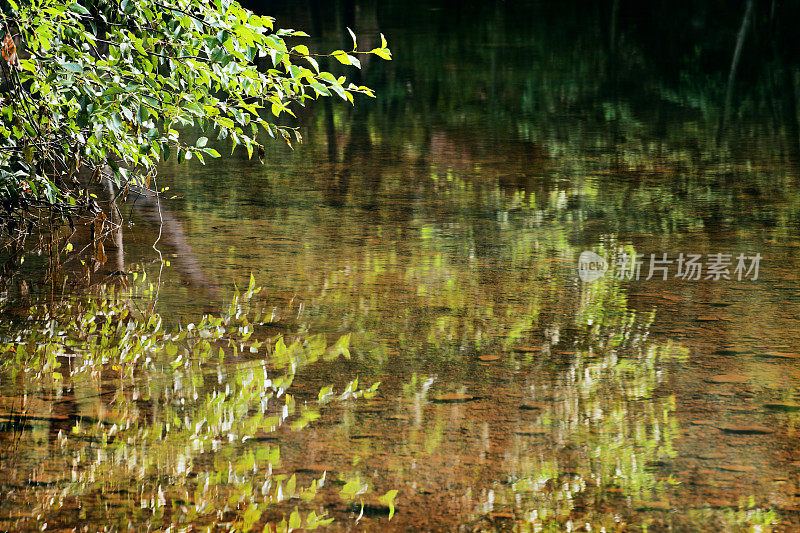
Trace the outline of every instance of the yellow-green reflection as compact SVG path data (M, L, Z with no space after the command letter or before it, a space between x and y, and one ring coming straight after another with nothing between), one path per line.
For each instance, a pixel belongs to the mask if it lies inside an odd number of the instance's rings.
M147 524L151 527L208 527L243 530L266 524L279 530L312 529L331 522L318 494L326 476L301 478L282 469L279 444L270 441L270 435L285 428L296 432L320 417L318 406L333 400L345 401L374 396L378 384L362 391L356 379L342 392L329 387L314 401L298 401L289 391L297 371L315 361L349 356L346 336L329 347L323 338L311 337L286 344L282 336L273 341L252 333L262 326L264 309L251 299L256 289L252 282L248 292L235 298L225 318L206 317L173 333L163 330L159 315L141 316L131 295L104 291L89 303L66 302L52 309L34 308L16 331L17 338L2 347L4 384L2 410L4 450L2 468L6 496L2 514L4 529L34 529L66 527L81 523L125 529Z
M299 115L306 143L292 152L273 146L262 166L239 155L201 167L163 166L159 182L180 198L162 205L184 228L191 250L161 241L162 251L177 267L164 272L159 303L167 322L198 321L197 306L210 304L206 283L227 287L254 272L270 302L253 339L279 331L303 335L306 350L295 352L296 370L244 349L217 366L214 350L201 371L163 366L150 377L86 378L81 386L110 396L148 391L159 409L139 407L136 430L156 423L178 436L158 452L191 462L185 475L166 469L190 495L175 496L176 521L186 520L201 471L220 481L206 500L231 511L221 517L206 513L199 523L244 521L251 498L274 499L277 484L261 495L269 454L280 445L282 490L295 474L295 487L308 487L327 472L319 506L290 501L281 516L297 507L336 518L341 529L448 530L624 529L747 530L752 526L797 528L798 332L798 208L796 150L790 115L774 108L777 79L795 68L778 60L759 66L769 75L744 91L732 133L717 140L718 97L725 78L697 72L663 72L643 39L627 32L616 56L606 48L605 15L593 9L555 18L547 4L479 4L473 17L453 17L441 5L425 3L409 29L406 4L356 2L359 21L385 31L393 43L394 62L363 74L381 97L356 106L311 107ZM575 261L584 249L612 255L620 249L635 253L763 253L764 273L758 282L617 281L610 275L589 285L577 282ZM258 391L278 395L273 386L281 375L293 375L295 414L288 420L309 424L297 433L267 432L287 400L271 398L262 419L243 409ZM188 414L238 434L256 423L255 438L186 452L192 435L181 421ZM28 470L51 459L55 436L45 420L25 430ZM124 231L126 261L151 260L153 239L136 207L128 208L138 226ZM381 380L378 396L368 401L317 404L342 394L357 375L363 385ZM314 361L322 343L315 333L330 341L349 333L351 360ZM380 495L396 489L397 514L387 523L389 503L367 497L362 520L355 526L363 490ZM7 387L2 405L19 405L21 393L41 386L31 381ZM30 500L44 502L55 493L48 485L28 486ZM206 403L227 387L243 400L224 400L220 412ZM101 400L86 400L75 410L98 419ZM95 501L88 507L99 524L107 508ZM201 266L204 276L175 276L183 261L185 271ZM258 523L282 519L267 506ZM45 483L63 478L55 468L49 477L27 476ZM263 379L264 365L272 386L247 388ZM46 411L53 400L27 396ZM111 405L109 417L136 411ZM729 37L718 29L707 38L718 43ZM150 474L147 501L159 494Z

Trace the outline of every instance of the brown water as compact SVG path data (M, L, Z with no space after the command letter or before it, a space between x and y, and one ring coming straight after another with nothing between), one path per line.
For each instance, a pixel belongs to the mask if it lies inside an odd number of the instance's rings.
M296 400L315 407L320 387L381 381L376 398L320 405L319 417L297 431L288 428L199 450L180 438L152 447L130 445L111 454L99 445L59 446L58 429L68 433L77 412L92 420L131 419L154 425L178 401L197 421L206 415L196 393L211 382L236 389L259 365L259 357L230 361L206 372L131 378L97 375L62 390L5 376L0 385L0 416L14 408L40 415L12 436L0 467L9 499L0 506L0 529L85 526L142 529L153 517L140 495L160 483L170 497L173 524L208 473L225 473L214 482L219 529L245 510L257 470L297 477L298 487L325 473L327 483L315 508L294 500L276 503L260 520L273 520L297 506L332 516L334 531L650 530L793 530L800 527L800 449L797 445L800 404L800 327L797 146L779 117L760 120L745 117L717 143L714 79L694 74L710 87L669 86L658 67L641 67L647 46L634 40L617 60L601 45L606 34L575 31L574 21L535 7L521 21L515 7L486 9L486 17L461 17L448 33L436 25L449 15L447 5L427 11L431 21L406 26L401 8L363 4L356 10L360 31L384 30L396 57L394 64L369 64L363 77L379 90L376 102L358 102L356 109L318 103L300 117L306 143L292 152L273 145L263 166L236 154L204 166L163 166L160 185L170 187L165 208L177 223L156 247L171 264L162 271L151 246L157 233L132 206L123 251L105 266L108 272L144 263L151 280L160 275L158 307L171 324L196 322L205 309L219 309L252 273L267 304L268 332L289 337L323 334L329 342L349 333L351 357L299 365L293 385ZM680 279L675 262L648 281L650 259L700 253L705 263L714 253L731 254L730 279ZM593 250L611 263L607 274L589 283L578 279L578 255ZM640 279L617 279L618 252L644 254ZM736 255L761 255L758 274L736 279ZM155 391L146 410L116 394L121 388ZM376 496L397 489L393 519ZM339 495L348 484L369 489L350 503ZM612 85L607 64L616 61L621 75ZM280 465L261 452L280 445ZM316 32L333 41L339 33L323 26ZM315 24L294 12L296 28Z

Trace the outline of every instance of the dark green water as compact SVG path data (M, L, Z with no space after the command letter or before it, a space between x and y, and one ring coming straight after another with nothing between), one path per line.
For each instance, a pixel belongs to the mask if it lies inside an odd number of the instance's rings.
M349 333L351 357L299 367L293 386L300 401L314 404L321 386L342 390L351 379L381 383L377 397L320 408L320 417L300 431L280 430L268 442L281 445L281 473L309 479L324 472L335 489L315 509L336 519L331 529L352 531L669 530L765 531L798 528L800 451L797 446L800 400L799 189L795 95L798 67L789 50L775 52L761 33L744 55L727 130L718 132L729 65L741 13L680 5L672 22L653 22L667 6L645 14L623 6L612 34L609 5L554 7L497 3L468 8L450 4L356 3L349 7L276 8L280 25L313 29L321 48L338 47L344 26L354 26L367 49L380 31L388 36L394 62L367 61L361 79L379 93L375 101L316 103L297 115L306 142L292 151L273 143L263 165L239 153L205 165L163 166L159 184L178 197L165 204L174 223L157 247L171 264L162 271L157 305L168 322L196 322L204 310L218 310L252 274L262 288L270 323L288 336L323 334L329 342ZM164 485L224 469L216 504L235 514L247 497L225 499L247 469L228 468L265 441L223 442L211 454L177 442L105 456L102 449L84 448L80 458L63 457L47 423L33 424L1 466L17 504L0 505L0 529L38 528L47 517L61 527L127 527L134 494L153 479L149 467L160 465ZM110 258L108 272L141 264L156 278L155 230L129 206L133 227L126 230L123 250ZM377 494L398 490L392 521L372 496L362 518L335 494L352 482ZM33 384L2 381L0 409L28 393L32 411L59 414L58 402ZM52 500L96 482L63 467L69 459L95 464L92 475L107 481L77 499L78 510L59 521ZM192 375L166 375L146 383L170 391L162 401L193 405ZM578 278L578 255L588 249L611 263L605 275L589 283ZM101 397L80 402L79 411L97 418L140 415ZM697 281L677 276L679 255L699 254L704 269ZM255 358L219 367L219 386L259 365ZM643 254L639 280L619 275L619 254ZM99 376L58 395L91 398L85 391L117 387ZM738 254L761 257L758 274L736 272ZM727 270L717 277L707 268L714 254L729 254ZM666 254L668 271L649 271ZM129 486L111 483L123 471Z

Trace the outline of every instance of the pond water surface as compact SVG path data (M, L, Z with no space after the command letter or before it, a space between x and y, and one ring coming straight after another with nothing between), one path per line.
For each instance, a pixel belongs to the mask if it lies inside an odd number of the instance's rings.
M123 209L135 225L125 230L123 251L109 255L108 272L143 265L151 280L160 275L157 308L171 325L197 323L203 312L223 313L236 286L246 287L251 274L262 291L264 332L290 339L322 335L329 344L349 333L351 356L307 361L291 368L295 401L319 410L298 429L287 423L270 432L198 450L179 437L111 453L90 443L74 453L58 443L79 414L89 420L141 417L154 425L176 402L199 421L203 387L240 388L242 376L261 367L258 355L230 359L198 375L93 376L63 389L4 378L0 387L0 419L24 397L27 413L40 413L23 429L16 428L0 463L7 500L0 504L0 529L100 527L143 529L153 515L141 494L166 492L168 514L153 524L183 523L208 472L218 472L219 525L257 499L249 474L267 468L304 486L325 473L322 499L309 506L300 498L275 503L257 525L298 507L334 517L333 531L629 530L790 530L800 526L800 350L798 143L779 107L771 116L756 114L758 88L742 82L742 109L720 138L717 129L726 65L713 75L688 71L682 78L652 58L651 42L620 21L620 50L609 49L605 10L566 15L557 8L487 4L470 13L446 4L422 4L418 21L399 4L356 2L350 15L287 7L278 24L315 30L321 48L336 47L343 25L353 25L364 42L385 32L395 58L392 63L366 62L362 80L377 90L378 99L350 106L318 101L298 115L305 142L293 150L271 143L264 165L238 152L205 165L163 165L159 185L170 187L164 209L175 223L156 246L171 264L162 270L152 245L158 233L134 203ZM322 386L340 392L356 377L363 388L380 381L376 396L316 406ZM578 256L592 250L608 262L608 271L590 283L579 279ZM147 410L120 399L119 389L154 391ZM377 497L396 489L394 517ZM699 255L699 279L685 273L690 255ZM639 274L624 267L641 253ZM279 466L265 451L280 447ZM342 497L354 486L365 495Z

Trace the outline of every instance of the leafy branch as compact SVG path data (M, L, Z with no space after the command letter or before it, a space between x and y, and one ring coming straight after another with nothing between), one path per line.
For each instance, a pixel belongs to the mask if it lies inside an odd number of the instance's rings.
M108 165L117 186L147 186L144 177L154 174L159 163L174 156L179 161L221 156L208 139L229 139L233 147L244 146L249 157L264 151L261 134L284 140L289 146L302 140L298 129L277 121L285 114L295 116L292 107L335 94L353 105L356 93L374 97L372 90L320 69L317 57L334 57L342 64L362 68L357 55L366 54L392 59L385 37L381 34L381 47L359 52L353 31L353 50L314 54L303 43L290 48L285 39L309 36L301 31L276 28L274 18L256 15L232 0L124 0L36 1L7 0L12 9L1 11L2 93L0 104L0 209L0 223L34 205L78 212L87 208L85 170ZM184 130L198 127L202 136L194 143L184 141Z

